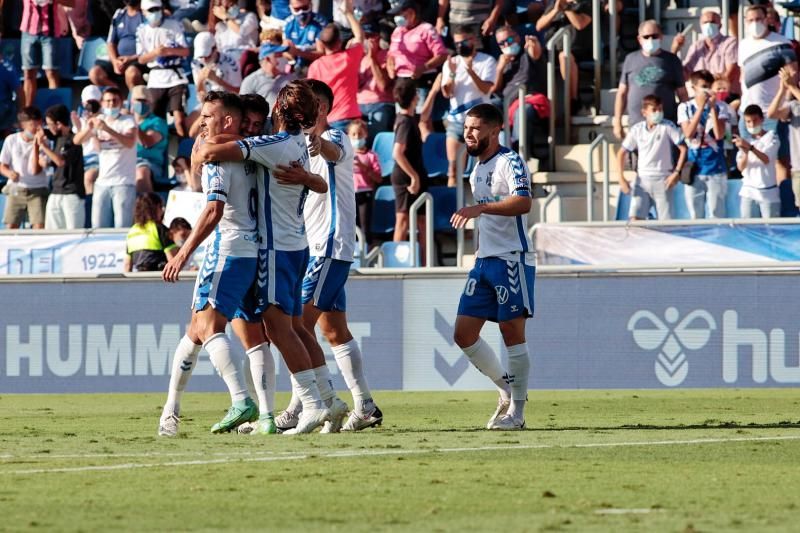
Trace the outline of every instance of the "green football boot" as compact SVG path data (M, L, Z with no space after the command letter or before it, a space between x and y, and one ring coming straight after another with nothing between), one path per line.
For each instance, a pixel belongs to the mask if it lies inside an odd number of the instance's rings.
M259 410L255 402L252 399L248 398L241 402L236 402L231 406L223 419L211 428L211 433L222 433L231 431L235 429L240 425L246 422L252 422L258 419Z
M268 413L266 416L260 417L253 432L255 434L264 435L277 433L277 427L275 421L274 416Z

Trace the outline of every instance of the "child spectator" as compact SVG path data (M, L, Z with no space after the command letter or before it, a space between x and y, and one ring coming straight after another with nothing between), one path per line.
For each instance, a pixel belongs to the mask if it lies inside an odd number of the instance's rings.
M632 126L624 140L618 155L619 168L624 168L625 159L631 152L638 151L637 177L631 187L622 174L619 180L621 191L626 194L631 194L630 219L647 219L651 206L655 205L658 220L672 220L672 199L669 190L677 184L686 158L687 150L683 140L683 135L674 123L664 119L662 101L658 96L648 95L643 98L641 112L645 120ZM676 145L679 151L678 164L673 167L672 151Z
M193 190L190 184L191 182L191 165L189 159L184 156L177 156L172 163L174 175L178 185L171 190L178 191L186 191L191 192Z
M16 116L22 131L11 135L6 138L0 151L0 172L9 180L2 192L8 196L3 219L6 226L11 229L19 228L26 216L33 229L44 229L45 209L48 193L48 180L44 167L45 160L35 133L41 129L42 118L41 113L36 107L26 107Z
M136 188L138 193L153 191L156 185L165 183L168 140L168 128L166 120L152 113L150 100L145 86L135 86L131 94L132 107L138 130L136 177Z
M169 236L176 246L176 252L184 244L191 232L192 228L188 221L184 218L180 217L176 217L171 222L169 228Z
M711 89L714 79L708 70L699 70L691 74L690 79L694 93L694 98L687 102L681 103L678 108L678 122L689 145L688 158L693 164L691 183L686 183L685 194L688 211L692 219L705 218L705 205L707 200L711 218L724 218L727 189L727 165L722 142L725 137L725 128L730 118L716 100L716 94Z
M54 229L84 229L86 216L82 146L74 143L70 122L70 111L62 103L46 109L45 117L49 135L42 129L37 134L41 148L54 168L51 193L46 204L45 228L49 230ZM54 144L50 149L50 140Z
M743 118L750 141L738 136L733 141L739 150L737 157L737 165L742 174L743 181L740 193L740 213L742 218L753 218L756 209L762 218L772 218L780 216L780 196L777 183L775 163L778 155L779 143L777 135L774 131L766 131L763 126L764 119L762 110L759 106L752 104L745 108Z
M353 167L357 209L357 225L362 229L369 242L369 231L371 220L371 210L375 188L381 183L382 177L379 159L376 153L367 147L368 128L364 120L358 119L350 123L347 131L354 149L354 167Z
M134 223L127 234L126 241L127 254L125 259L124 268L125 272L138 271L161 271L166 264L176 253L177 247L170 237L170 232L161 222L163 215L164 208L162 199L157 193L150 192L143 194L137 199L134 210Z
M796 206L800 207L800 91L797 80L797 71L784 66L779 72L781 83L780 87L767 112L768 118L776 119L789 122L789 134L791 165L792 170L791 175L793 193ZM795 97L786 101L788 95Z
M415 81L407 78L397 79L393 92L395 100L399 107L394 128L393 157L396 163L391 176L391 181L395 194L396 221L393 240L397 242L407 240L409 227L409 209L419 196L427 187L427 174L422 157L422 141L419 126L419 118L416 113L416 106L419 96ZM418 218L418 228L420 249L425 249L425 219L421 214Z

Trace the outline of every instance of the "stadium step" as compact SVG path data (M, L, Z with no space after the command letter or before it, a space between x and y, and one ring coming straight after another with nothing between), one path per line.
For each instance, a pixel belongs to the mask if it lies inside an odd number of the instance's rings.
M555 172L543 172L534 174L552 174L577 173L584 174L588 171L590 146L586 143L574 145L558 145L555 150L556 164ZM618 150L618 145L614 144L614 140L611 136L608 140L612 143L610 147L609 158L610 169L614 172L619 170L617 165L615 156ZM598 147L592 154L595 173L603 170L602 159L602 147Z

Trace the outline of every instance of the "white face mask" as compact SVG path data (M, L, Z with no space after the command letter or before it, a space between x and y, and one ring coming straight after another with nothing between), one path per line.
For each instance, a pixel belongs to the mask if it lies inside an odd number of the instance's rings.
M720 25L712 22L708 22L701 25L701 30L704 36L712 39L718 35L720 29Z
M661 39L642 39L642 49L645 53L649 54L653 54L658 51L661 47Z
M747 32L750 37L755 38L760 38L766 32L767 28L763 22L759 21L755 21L753 22L747 23Z
M663 118L663 111L654 111L649 115L650 121L653 124L659 124L662 122Z
M746 127L747 132L751 135L754 136L759 135L762 131L762 126L760 125L750 127Z

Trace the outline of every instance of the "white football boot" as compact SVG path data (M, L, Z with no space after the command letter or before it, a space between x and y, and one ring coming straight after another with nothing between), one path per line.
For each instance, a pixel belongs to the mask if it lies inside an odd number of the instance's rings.
M310 433L311 432L318 427L322 426L326 421L330 420L330 411L326 408L321 409L313 409L307 410L305 409L300 413L296 427L283 431L283 434L289 435Z
M525 429L525 421L516 419L510 415L506 414L494 421L492 426L488 429L502 431L517 431Z
M498 419L504 416L507 412L510 406L510 400L504 400L500 397L495 411L489 420L486 425L487 429L493 429L493 426Z
M335 395L329 408L330 414L330 420L325 423L320 433L337 433L341 431L345 416L347 416L349 409L347 404L337 396Z
M174 413L167 414L162 414L159 423L158 436L173 437L178 434L178 428L180 420L178 416Z

